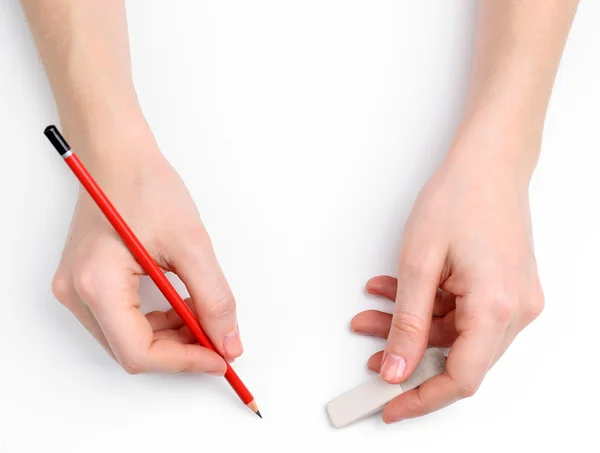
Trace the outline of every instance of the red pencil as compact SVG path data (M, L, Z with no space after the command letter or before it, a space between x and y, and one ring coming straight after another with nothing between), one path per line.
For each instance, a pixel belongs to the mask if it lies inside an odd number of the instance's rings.
M84 166L54 125L50 125L43 132L73 172L122 239L125 244L139 263L158 287L179 316L193 334L201 346L218 352L202 328L199 322L153 259ZM224 376L246 406L262 418L254 398L227 361L227 370Z

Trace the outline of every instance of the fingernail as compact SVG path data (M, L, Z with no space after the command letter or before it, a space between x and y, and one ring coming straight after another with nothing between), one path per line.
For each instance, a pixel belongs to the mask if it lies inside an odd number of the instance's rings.
M214 376L222 377L224 374L223 372L217 371L206 371L205 373L209 375Z
M401 418L397 418L397 419L384 420L384 423L388 424L392 424L403 421L405 419Z
M353 333L361 335L372 336L372 335L364 331L357 329L352 329Z
M240 356L243 352L243 348L240 336L239 331L236 327L235 331L225 336L223 342L223 347L227 355L231 358L235 358Z
M391 383L397 383L401 378L403 373L406 366L405 360L401 357L397 355L393 354L388 354L385 359L382 365L381 370L381 374L384 380Z

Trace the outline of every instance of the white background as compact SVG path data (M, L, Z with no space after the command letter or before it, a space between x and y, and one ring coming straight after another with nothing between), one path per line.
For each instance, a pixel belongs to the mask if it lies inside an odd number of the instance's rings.
M597 435L598 365L595 343L599 317L600 193L600 1L583 0L562 63L548 115L542 157L530 189L538 260L547 300L545 313L519 337L488 377L476 396L430 416L386 427L377 416L342 430L331 428L324 409L326 401L367 378L366 360L384 341L354 336L347 325L360 309L391 307L364 294L363 285L370 276L394 272L402 227L417 192L442 159L461 115L472 52L475 21L475 1L204 1L198 2L130 1L128 7L135 80L144 110L162 149L181 174L197 202L238 302L240 322L246 353L234 366L258 399L264 421L247 412L222 379L192 376L129 376L120 369L51 295L50 288L75 201L77 183L42 135L43 127L58 120L49 88L17 1L0 0L0 289L0 437L7 452L86 452L241 451L317 451L336 450L500 452L567 448L571 451L600 451ZM142 290L145 303L160 304L158 293L148 284Z

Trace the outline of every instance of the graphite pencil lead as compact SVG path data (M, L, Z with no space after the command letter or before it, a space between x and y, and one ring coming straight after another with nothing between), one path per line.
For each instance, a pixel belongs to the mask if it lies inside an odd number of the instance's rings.
M262 418L262 416L259 411L258 405L257 405L255 400L253 399L250 403L246 405L250 410L256 414L261 418Z

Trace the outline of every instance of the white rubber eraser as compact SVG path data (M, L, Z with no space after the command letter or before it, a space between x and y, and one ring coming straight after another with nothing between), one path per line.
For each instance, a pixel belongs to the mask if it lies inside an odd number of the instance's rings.
M332 400L327 405L327 410L331 423L337 428L341 428L382 410L387 403L402 393L413 389L419 386L429 379L444 372L446 364L446 358L441 350L433 348L426 351L422 360L411 376L401 384L390 384L384 381L379 374Z

